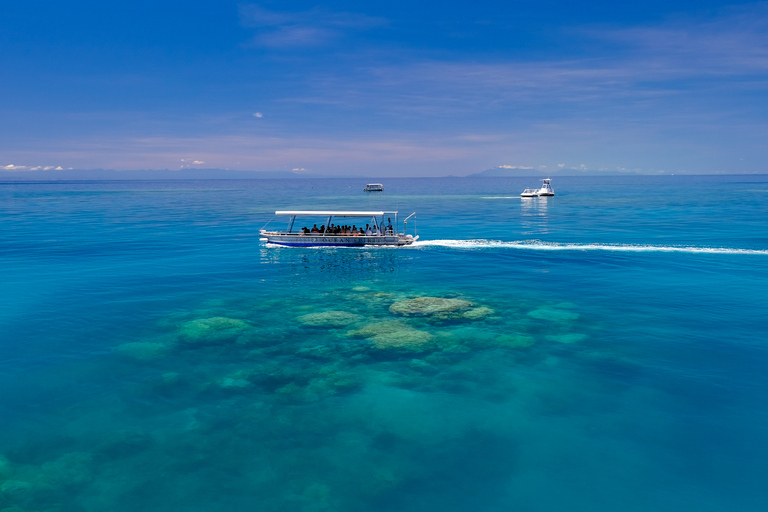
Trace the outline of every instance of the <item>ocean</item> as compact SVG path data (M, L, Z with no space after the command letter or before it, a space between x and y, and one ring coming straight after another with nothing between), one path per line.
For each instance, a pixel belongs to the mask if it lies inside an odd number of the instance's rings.
M59 182L2 182L0 190L0 512L162 511L439 512L765 511L768 502L768 175L554 177L555 197L520 199L519 192L538 183L536 178L459 178L383 179L384 193L363 193L364 179ZM397 210L420 239L412 246L400 248L291 248L266 246L258 232L280 209Z

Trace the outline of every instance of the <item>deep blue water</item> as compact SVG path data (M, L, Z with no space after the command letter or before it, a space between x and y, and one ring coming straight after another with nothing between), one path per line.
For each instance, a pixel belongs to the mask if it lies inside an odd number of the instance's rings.
M2 183L0 193L0 510L27 511L507 511L768 511L768 176L725 176L561 177L553 180L556 197L524 200L517 195L537 180L510 178L385 179L383 194L363 194L364 179L217 181ZM277 209L395 209L415 216L418 244L400 249L313 249L266 247L257 233Z

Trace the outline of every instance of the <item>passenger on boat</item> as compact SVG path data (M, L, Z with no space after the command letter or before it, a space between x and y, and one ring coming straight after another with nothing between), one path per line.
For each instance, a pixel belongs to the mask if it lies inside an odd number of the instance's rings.
M310 232L310 231L306 226L301 228L301 233L304 234L309 234Z
M314 224L311 230L311 233L319 233L319 232L318 228L316 224Z
M380 233L376 225L374 225L372 231L372 236L379 236L380 234Z
M365 231L365 235L370 236L372 233L371 229L369 225L370 224L366 224Z
M391 220L391 218L388 218L388 223L386 227L386 230L387 234L393 234L393 228Z

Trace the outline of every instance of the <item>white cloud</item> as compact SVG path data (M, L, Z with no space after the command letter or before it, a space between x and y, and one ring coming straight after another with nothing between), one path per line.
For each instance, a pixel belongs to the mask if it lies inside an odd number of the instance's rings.
M247 27L259 30L253 41L256 45L276 48L281 47L299 47L316 46L326 44L342 36L344 31L353 30L364 30L387 24L385 19L361 14L344 12L329 12L320 8L297 12L279 11L271 11L257 5L246 4L239 6L241 24Z
M259 112L255 112L253 115L253 117L258 118L263 118L263 113Z
M50 166L52 165L44 166L32 166L18 165L8 164L10 165L0 166L0 170L11 171L40 171L59 170L63 170L62 166Z
M199 160L194 160L193 163L193 165L198 165L203 164L206 162Z
M522 166L504 165L500 165L499 168L508 169L525 169L525 170L529 169L533 169L533 167L529 166Z
M562 168L561 169L565 167L565 164L563 163L559 163L561 164L557 164L558 168Z

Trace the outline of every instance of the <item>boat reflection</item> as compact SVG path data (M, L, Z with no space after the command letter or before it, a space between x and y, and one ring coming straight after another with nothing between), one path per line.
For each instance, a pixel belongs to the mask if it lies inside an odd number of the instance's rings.
M539 234L545 234L550 232L549 225L549 217L548 212L549 202L553 198L544 196L538 197L521 197L521 225L524 234L534 235Z

